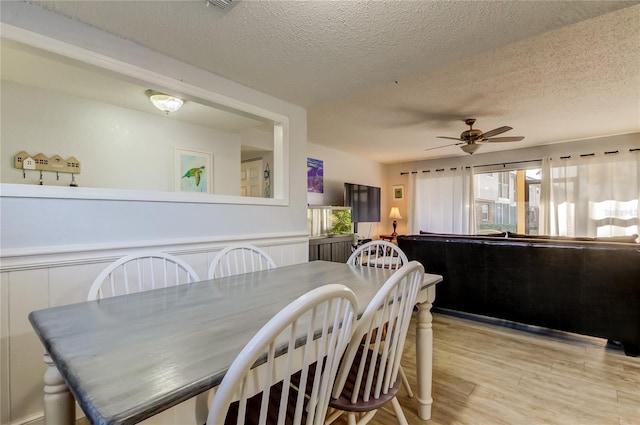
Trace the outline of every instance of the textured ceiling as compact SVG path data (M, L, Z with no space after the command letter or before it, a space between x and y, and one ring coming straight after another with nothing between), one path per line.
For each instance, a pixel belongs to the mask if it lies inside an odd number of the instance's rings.
M477 117L477 127L486 131L506 124L515 128L503 136L525 135L525 142L481 146L482 151L505 149L640 131L640 6L637 1L241 1L222 10L200 1L44 1L30 2L107 31L232 80L308 108L309 142L353 152L386 163L463 154L457 147L424 151L447 142L436 135L456 136L465 129L463 118Z

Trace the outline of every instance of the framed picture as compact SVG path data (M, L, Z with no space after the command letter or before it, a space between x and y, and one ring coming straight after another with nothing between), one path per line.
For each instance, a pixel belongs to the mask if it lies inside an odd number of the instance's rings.
M311 158L307 158L307 166L308 192L319 193L323 193L323 161L321 160Z
M213 168L212 153L176 148L174 150L174 167L175 185L174 190L180 192L189 192L212 193L213 177Z
M404 197L404 185L395 185L397 186L393 186L393 199L396 200L402 200Z

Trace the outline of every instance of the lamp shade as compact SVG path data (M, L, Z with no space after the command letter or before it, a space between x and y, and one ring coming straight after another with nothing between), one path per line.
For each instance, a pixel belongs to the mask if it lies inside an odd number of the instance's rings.
M398 207L392 207L390 212L389 214L389 218L397 219L401 219L403 218L400 213Z
M160 110L168 114L170 112L175 112L181 108L184 102L182 99L162 93L154 91L150 89L145 91L145 93L149 98L153 105Z
M467 153L472 154L481 146L475 143L469 143L471 144L466 144L459 147L463 150L463 151Z

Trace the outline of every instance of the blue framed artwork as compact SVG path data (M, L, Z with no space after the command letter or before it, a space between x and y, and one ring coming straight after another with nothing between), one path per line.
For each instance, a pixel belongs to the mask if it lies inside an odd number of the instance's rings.
M323 161L321 160L311 158L307 158L307 182L308 192L319 193L323 193Z
M181 192L187 192L212 193L212 176L213 172L212 165L212 154L207 152L202 152L177 148L174 150L175 172L175 190Z

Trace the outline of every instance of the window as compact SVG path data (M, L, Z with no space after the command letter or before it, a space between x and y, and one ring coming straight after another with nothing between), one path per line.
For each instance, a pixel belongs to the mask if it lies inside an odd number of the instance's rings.
M498 198L512 200L511 192L515 191L515 187L512 184L512 180L511 178L512 172L502 172L498 174L498 193L499 191Z
M639 226L638 203L640 162L637 154L621 154L603 156L563 160L552 168L550 233L566 236L577 236L598 237L632 235L638 233Z
M489 205L485 203L481 204L481 218L482 222L488 222L489 220Z
M630 148L628 152L611 151L603 154L586 155L578 158L561 157L551 162L551 158L516 162L518 168L506 168L506 164L481 165L473 167L410 174L409 179L414 185L411 193L415 195L410 232L426 231L440 233L487 234L493 231L536 235L540 234L585 237L630 236L640 234L640 152Z
M503 171L482 173L475 173L475 189L476 221L477 231L487 230L506 231L531 234L539 234L540 181L541 169L535 169L516 169Z

